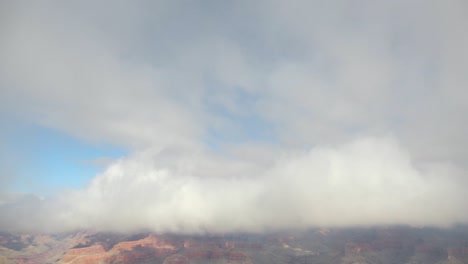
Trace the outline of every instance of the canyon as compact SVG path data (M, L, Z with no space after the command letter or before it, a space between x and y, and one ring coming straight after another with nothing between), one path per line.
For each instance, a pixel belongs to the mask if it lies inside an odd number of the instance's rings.
M64 264L88 264L92 263L113 264L138 263L183 264L220 263L240 264L267 263L275 264L286 263L294 264L319 263L357 264L361 263L450 264L468 263L468 228L442 229L406 227L379 227L373 228L329 229L319 228L303 231L278 232L269 234L250 234L246 233L230 234L208 234L198 235L158 234L150 232L142 232L131 234L104 232L82 231L60 234L22 234L0 233L0 264L8 264L12 263L31 264L57 263Z

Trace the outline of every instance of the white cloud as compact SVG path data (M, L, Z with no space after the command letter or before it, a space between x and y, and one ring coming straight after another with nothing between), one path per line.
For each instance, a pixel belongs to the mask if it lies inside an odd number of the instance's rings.
M465 114L468 110L467 76L468 60L467 5L462 1L413 1L334 1L325 3L317 1L238 1L234 3L183 4L171 1L87 3L52 3L48 6L18 3L7 5L1 10L10 10L2 18L0 53L0 114L61 130L83 140L128 146L132 153L109 166L108 170L94 179L89 187L40 206L37 215L56 210L63 227L88 227L86 223L100 228L127 229L146 227L166 231L184 231L283 228L289 226L404 223L444 225L467 220L461 190L466 172L468 123ZM251 117L266 123L277 141L268 146L245 136L251 125L242 121ZM220 134L218 156L211 153L205 142L213 130ZM378 136L390 132L395 138ZM2 226L14 228L7 220ZM34 228L26 223L17 226Z
M416 168L408 152L392 137L366 138L333 147L320 147L301 152L283 153L274 158L273 166L262 166L239 158L236 162L210 156L202 153L170 156L166 153L148 151L116 162L103 173L95 178L87 189L63 195L59 201L32 205L21 199L18 207L38 213L38 222L4 219L2 227L17 226L19 221L25 229L40 228L53 231L86 228L126 232L147 229L162 232L184 232L188 233L245 231L258 232L294 228L300 229L315 226L346 226L408 224L416 225L447 226L468 220L468 216L463 208L465 203L463 186L467 179L459 179L448 164L435 164L430 168ZM17 210L3 206L2 211L18 216Z

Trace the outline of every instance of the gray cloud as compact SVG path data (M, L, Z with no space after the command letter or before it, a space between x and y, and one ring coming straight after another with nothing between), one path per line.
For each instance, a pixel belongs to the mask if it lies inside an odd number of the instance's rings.
M60 222L62 228L94 227L119 229L152 228L159 231L246 230L256 231L293 226L384 224L399 223L441 225L467 221L463 191L466 176L468 121L465 114L468 110L467 75L468 61L467 4L463 1L335 1L324 3L316 1L238 1L234 3L185 3L170 1L87 3L5 4L6 15L2 17L0 55L0 110L2 114L63 131L86 141L108 143L129 147L133 153L113 163L86 188L31 208L41 217L45 212L56 211L55 220L45 217L49 223ZM250 134L256 122L271 132L265 144ZM4 220L3 227L7 229L35 227ZM216 156L206 142L212 140L218 147ZM10 211L15 202L8 200Z

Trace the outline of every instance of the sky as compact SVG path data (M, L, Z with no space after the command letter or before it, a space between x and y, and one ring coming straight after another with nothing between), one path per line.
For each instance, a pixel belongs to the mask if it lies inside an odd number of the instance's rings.
M446 227L456 224L468 224L468 201L465 189L468 185L468 73L468 3L462 0L438 1L417 0L299 1L260 0L252 1L142 1L5 1L0 4L0 212L0 230L54 232L88 229L129 232L144 229L160 232L202 233L207 232L267 232L276 230L397 224Z

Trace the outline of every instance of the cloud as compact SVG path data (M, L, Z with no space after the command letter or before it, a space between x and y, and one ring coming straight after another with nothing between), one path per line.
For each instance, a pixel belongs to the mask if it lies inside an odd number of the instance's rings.
M130 61L120 59L120 53L124 51L119 46L119 42L101 31L88 21L84 10L78 9L76 15L71 15L72 10L59 4L46 7L31 5L31 6L11 8L10 26L5 28L2 33L7 40L2 45L1 53L4 59L1 66L2 80L2 104L5 112L11 112L21 118L62 130L79 137L93 141L104 141L132 147L180 142L188 142L197 133L196 112L188 107L182 107L180 102L172 98L169 85L165 84L164 71L143 63L134 64ZM99 18L95 23L101 22L103 18ZM113 6L114 11L120 8Z
M275 158L272 166L260 166L251 161L221 159L204 155L172 155L165 153L148 151L119 161L93 180L87 189L63 195L59 201L38 203L37 199L25 197L16 202L19 206L2 205L1 211L16 216L26 212L36 212L38 220L33 223L23 218L3 219L2 227L18 227L18 220L21 228L60 231L86 228L124 232L146 229L162 232L202 233L207 232L261 232L285 229L303 229L316 226L351 226L407 224L422 226L448 226L468 220L464 205L464 187L466 179L461 178L451 169L450 164L438 164L428 169L417 168L406 150L392 137L366 138L341 145L315 148L308 151L283 153Z
M16 3L5 5L0 31L3 40L0 46L0 114L62 131L84 141L118 145L130 149L129 155L111 163L104 173L95 177L88 188L37 202L33 198L11 199L0 206L15 216L14 205L33 211L40 220L38 224L5 220L0 225L3 229L104 228L123 230L150 228L160 231L200 232L205 230L226 231L247 230L252 231L321 225L331 226L405 223L426 225L446 225L467 220L461 187L466 186L468 121L465 114L468 110L467 76L464 71L468 66L467 4L463 1L360 1L351 3L339 0L325 3L317 1L296 1L286 4L282 1L238 1L234 3L184 3L169 1L51 3L47 5ZM2 154L0 164L7 163ZM0 183L8 176L0 175Z

